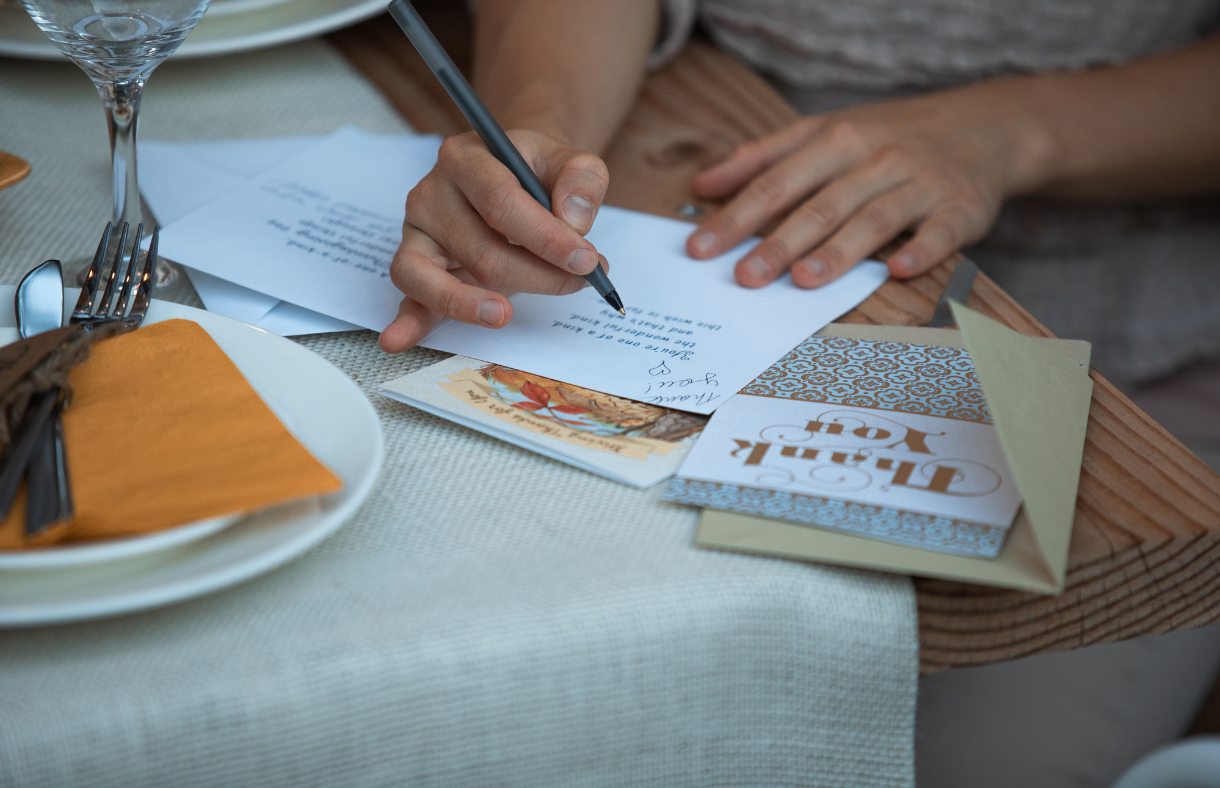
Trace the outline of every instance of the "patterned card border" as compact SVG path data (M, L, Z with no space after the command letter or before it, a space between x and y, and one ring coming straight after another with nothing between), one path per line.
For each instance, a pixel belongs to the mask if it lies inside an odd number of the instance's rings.
M742 394L921 414L986 424L994 423L968 351L962 348L937 347L895 342L813 336L803 342L743 389Z
M921 548L975 557L994 558L1000 555L1008 529L926 514L794 493L690 479L673 478L661 493L664 500L794 522Z

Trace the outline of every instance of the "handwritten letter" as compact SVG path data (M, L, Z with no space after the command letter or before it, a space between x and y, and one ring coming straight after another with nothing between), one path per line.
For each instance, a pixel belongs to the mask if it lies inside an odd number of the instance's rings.
M693 225L607 206L602 208L588 238L610 262L610 276L626 306L626 317L613 310L590 288L565 297L518 294L512 297L515 313L510 325L498 331L451 322L441 326L421 343L425 347L457 353L506 365L595 390L676 409L708 414L797 344L863 300L887 278L883 264L866 262L832 284L816 290L798 289L787 276L765 288L747 290L733 280L733 266L756 239L710 261L695 261L686 255L683 244Z
M395 317L402 295L389 280L389 265L400 243L406 193L434 166L440 138L430 136L372 135L349 127L329 136L181 218L161 232L161 253L176 262L271 296L379 332Z

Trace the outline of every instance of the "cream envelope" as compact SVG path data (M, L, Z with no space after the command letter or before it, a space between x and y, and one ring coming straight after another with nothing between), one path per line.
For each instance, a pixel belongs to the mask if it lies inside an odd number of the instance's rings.
M1053 594L1062 592L1092 387L1087 371L1090 349L1088 342L1026 337L955 303L953 308L960 330L831 324L818 335L967 348L972 357L1007 458L1024 500L999 559L974 558L930 551L792 523L708 509L703 510L696 542L700 546L758 553L959 580Z

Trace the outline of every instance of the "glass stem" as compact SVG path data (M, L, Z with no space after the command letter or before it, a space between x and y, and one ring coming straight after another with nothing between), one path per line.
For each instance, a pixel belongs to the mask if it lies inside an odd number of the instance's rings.
M123 223L130 223L132 233L141 222L140 199L137 176L137 122L145 76L141 76L127 81L97 84L106 109L111 147L113 182L113 220L118 231Z

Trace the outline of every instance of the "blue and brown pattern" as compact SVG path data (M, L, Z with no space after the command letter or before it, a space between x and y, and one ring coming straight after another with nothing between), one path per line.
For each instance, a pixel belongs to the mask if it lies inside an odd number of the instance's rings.
M743 389L744 394L923 414L986 424L993 421L968 351L960 348L913 345L907 343L813 336L803 342Z
M673 478L662 494L662 498L676 502L793 522L923 548L972 556L995 557L1001 552L1007 529L926 514L793 493L689 479Z

